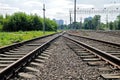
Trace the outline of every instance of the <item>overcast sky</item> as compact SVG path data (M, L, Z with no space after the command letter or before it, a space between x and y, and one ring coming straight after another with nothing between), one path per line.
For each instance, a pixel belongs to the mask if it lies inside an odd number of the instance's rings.
M8 14L12 14L12 13L17 11L21 11L25 12L29 14L32 13L36 13L42 17L43 14L41 13L43 13L42 10L43 3L47 4L46 5L46 17L53 19L53 18L58 19L62 19L66 21L67 23L69 19L69 9L72 9L73 8L74 0L0 0L0 13L3 14L7 13ZM118 2L116 3L120 2L120 0L77 0L77 9L78 7L81 8L99 8L110 7L114 5L110 5L116 2ZM120 6L120 5L116 5L119 6Z

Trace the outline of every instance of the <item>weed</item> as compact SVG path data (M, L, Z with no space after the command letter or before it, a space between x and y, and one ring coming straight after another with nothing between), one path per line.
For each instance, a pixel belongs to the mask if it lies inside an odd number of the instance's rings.
M44 35L42 31L30 31L22 32L24 31L19 31L17 32L0 32L0 47L8 45L15 43L21 42L22 41L29 40L33 38L39 37ZM46 32L46 34L45 35L51 34L56 32Z

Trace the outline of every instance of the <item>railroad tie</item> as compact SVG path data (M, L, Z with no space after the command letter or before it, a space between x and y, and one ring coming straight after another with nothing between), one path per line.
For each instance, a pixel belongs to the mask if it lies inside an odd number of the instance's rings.
M35 75L27 73L22 72L18 74L19 77L27 79L32 79L36 77Z
M84 56L92 56L94 54L88 53L77 53L77 55Z
M28 71L32 72L30 71L34 72L38 72L40 71L32 67L25 67L26 71Z
M83 59L83 61L89 61L87 62L92 61L100 61L100 59L98 58L89 58L87 59Z
M7 61L10 60L8 61L18 60L18 58L0 58L0 60L4 60Z
M41 56L47 57L51 56L50 55L43 53L42 52Z
M41 55L39 56L38 57L38 58L44 60L48 59L49 58Z
M51 55L53 53L45 51L42 53Z
M88 65L93 66L100 66L101 64L104 65L102 64L106 65L108 64L103 61L94 61L92 62L87 62Z
M14 53L8 52L4 52L5 54L12 55L25 55L27 53L21 53L23 52L18 53Z
M31 62L30 65L38 67L42 67L43 69L44 65L43 63Z
M0 64L0 68L4 68L10 65L11 64Z
M46 61L39 59L35 59L35 61L40 63L44 63Z
M6 61L0 60L0 64L9 64L15 62L13 61Z
M114 73L116 74L101 74L101 78L102 77L105 79L110 79L111 80L116 79L120 79L120 74Z
M109 71L109 72L113 70L112 68L108 67L104 67L102 68L98 68L100 72L101 71Z
M84 56L79 56L82 58L95 58L97 56L93 55L89 55L91 56L86 55Z

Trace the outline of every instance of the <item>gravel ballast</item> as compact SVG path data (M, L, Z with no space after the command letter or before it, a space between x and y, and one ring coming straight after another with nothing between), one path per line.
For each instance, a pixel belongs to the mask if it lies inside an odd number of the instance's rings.
M106 41L118 43L120 43L120 37L115 35L110 35L113 33L111 32L112 33L105 32L107 33L102 33L101 31L101 33L98 31L70 31L70 33L77 35L83 36L95 39ZM120 31L119 30L119 32L120 32Z
M66 45L64 40L62 39L64 38L60 38L57 42L54 43L54 48L52 52L51 50L52 54L49 58L48 61L47 59L44 65L44 68L41 75L40 74L41 78L41 79L46 80L99 80L98 77L99 79L99 74L96 68L93 68L85 64L71 49Z
M83 62L81 58L78 56L67 46L65 41L64 38L60 37L62 38L60 38L50 46L48 50L44 52L50 53L50 57L49 55L48 60L47 58L43 64L45 65L43 67L39 67L36 69L40 71L39 72L33 73L36 77L33 78L35 79L26 79L22 78L22 80L103 80L103 79L99 77L100 75L98 69L95 67L88 66L87 64ZM15 80L21 80L20 78L15 78L17 79L12 79ZM31 73L32 75L32 71Z

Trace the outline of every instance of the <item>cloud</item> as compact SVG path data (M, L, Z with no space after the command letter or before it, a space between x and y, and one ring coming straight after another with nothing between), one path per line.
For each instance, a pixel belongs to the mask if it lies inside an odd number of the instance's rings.
M68 9L73 7L73 3L71 1L65 0L56 0L52 1L50 3L46 4L48 6L48 10L50 8L55 8L64 9Z
M35 14L42 15L42 11L35 9L37 10L32 10L32 12L30 13Z
M72 2L71 1L63 0L53 0L55 1L51 1L50 3L47 3L51 5L49 6L62 8L64 7L68 7Z
M74 0L12 0L14 1L10 0L0 0L0 13L5 14L5 13L9 14L7 13L12 14L14 12L19 11L26 12L28 14L32 13L33 14L35 13L41 16L42 18L43 14L43 3L45 3L46 7L46 17L59 19L63 19L67 21L69 21L69 12L70 8L73 12L74 7ZM118 7L120 7L120 4L106 4L110 1L108 0L97 0L99 1L93 0L77 0L77 9L86 10L84 9L88 10L88 9L100 7L101 6L102 8L104 4L104 7L108 7L112 8L113 6ZM80 15L76 14L78 15L78 17L82 15ZM73 14L72 15L73 17Z
M66 17L61 17L66 15L66 12L68 16L69 9L73 7L74 6L70 4L72 4L72 2L68 0L53 0L55 1L48 0L48 2L46 4L46 16L51 17L49 18L54 18L58 19L64 18Z
M105 4L104 7L107 8L120 8L120 3L117 3L113 4Z
M16 7L12 7L7 4L4 4L0 3L0 10L11 10L18 11L20 9Z
M0 3L0 14L4 14L2 15L9 14L14 14L12 13L16 12L21 10L19 8L10 6L7 4Z
M95 6L90 4L79 4L78 3L77 8L95 8Z
M42 2L38 1L40 2L36 1L27 1L22 5L30 7L42 7L43 3L42 5Z

